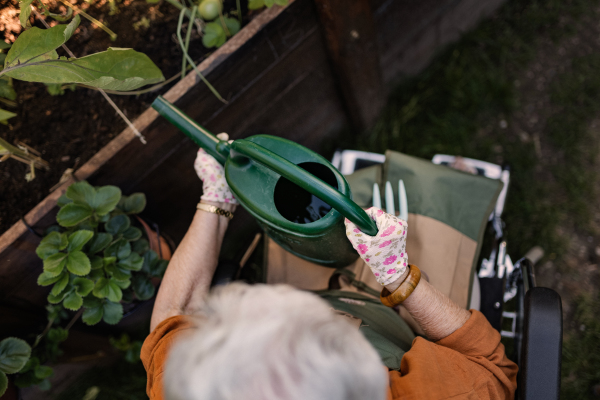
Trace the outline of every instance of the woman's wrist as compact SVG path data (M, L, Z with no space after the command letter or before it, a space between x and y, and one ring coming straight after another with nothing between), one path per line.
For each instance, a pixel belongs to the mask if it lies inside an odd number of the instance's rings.
M398 276L398 279L384 286L391 293L393 293L402 283L405 280L409 273L409 269L408 266L405 270L405 272Z

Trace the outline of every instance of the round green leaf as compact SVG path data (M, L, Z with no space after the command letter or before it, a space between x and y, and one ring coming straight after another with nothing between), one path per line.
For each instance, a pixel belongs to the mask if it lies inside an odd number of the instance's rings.
M92 269L88 275L88 277L94 281L98 280L100 278L105 276L104 271L103 269Z
M62 275L63 274L61 274L54 276L44 271L42 274L40 274L37 281L38 285L43 286L48 286L56 282L61 279Z
M47 274L47 276L58 276L62 272L67 261L67 254L63 253L57 253L50 256L44 260L43 265L44 270Z
M12 337L10 337L0 341L0 371L7 374L17 373L21 370L28 360L31 355L31 348L24 340Z
M40 390L45 391L49 390L51 387L51 383L46 379L45 379L37 385Z
M208 48L221 46L226 40L226 36L225 32L220 24L221 23L211 22L205 25L203 38L202 39L203 45Z
M56 282L51 291L51 295L57 296L63 291L69 282L69 274L67 273L63 273L60 280Z
M138 271L141 270L144 262L144 260L139 254L132 252L127 258L119 261L118 265L119 267L134 271Z
M93 237L94 233L89 230L79 230L68 236L68 242L67 251L72 252L76 251L80 251L87 242Z
M240 24L238 20L234 18L225 17L224 20L226 26L229 32L230 36L232 36L239 32L240 28Z
M66 227L70 227L74 226L90 217L92 214L92 210L89 206L80 204L70 203L61 208L57 215L57 222L62 226Z
M138 228L134 227L130 227L124 232L123 233L123 238L129 241L134 241L140 239L142 235L142 231Z
M52 376L54 371L51 367L47 366L39 366L35 369L34 373L37 379L44 379L48 378Z
M5 373L0 371L0 398L4 394L8 386L8 379Z
M248 7L250 10L254 10L259 9L265 6L264 0L249 0L248 3Z
M100 278L96 283L92 292L95 297L100 298L104 298L108 296L109 292L109 280L105 278Z
M68 243L66 234L61 234L58 232L52 232L44 237L37 248L36 253L41 259L45 259L50 256L66 248Z
M88 325L94 325L98 323L102 319L104 312L102 305L97 306L99 307L87 308L85 309L83 313L82 318L83 322L87 324Z
M160 259L157 263L156 262L150 271L150 275L154 277L162 278L168 266L169 262L167 260Z
M115 302L120 302L122 298L122 291L120 287L116 284L114 280L110 279L108 285L109 291L107 297L110 301Z
M81 296L86 296L93 290L94 286L94 282L88 279L79 277L74 279L72 283L75 288L76 288L76 292Z
M65 195L74 202L78 204L82 204L87 205L93 208L92 203L96 194L96 191L92 185L85 181L81 181L71 184L67 189Z
M121 191L118 187L114 186L104 186L97 189L96 194L94 201L89 205L95 210L97 214L101 216L105 215L114 210L119 201L121 197Z
M148 249L149 251L149 244L147 240L145 239L140 239L132 243L132 250L141 255L143 255Z
M131 280L127 279L128 280L119 281L121 280L114 280L114 283L118 285L121 289L127 289L131 284Z
M146 300L152 298L155 292L155 289L151 282L147 277L142 274L136 274L132 279L132 288L137 298L141 300Z
M146 205L146 196L142 193L135 193L129 196L123 196L118 206L124 213L129 214L137 214L141 213L144 209Z
M88 257L83 252L79 251L75 251L68 254L66 265L67 269L72 273L79 276L83 276L89 274L91 267L91 263Z
M90 242L88 254L94 254L99 252L103 250L112 242L113 238L109 233L97 233Z
M73 291L67 295L63 302L63 306L67 309L74 311L76 311L80 309L83 303L83 299L82 298L76 291Z
M121 268L113 264L112 264L105 267L106 272L108 272L115 280L120 281L125 281L130 279L131 277L131 272L130 270Z
M60 343L65 341L68 337L68 332L66 329L60 328L53 328L51 329L50 329L47 336L48 340L54 343Z
M66 197L66 194L62 194L57 201L57 205L60 207L62 207L65 205L73 202L72 200Z
M47 299L49 303L53 304L57 304L61 302L66 297L68 293L67 291L63 291L63 292L56 296L51 293L49 294Z
M105 229L109 234L116 235L124 232L129 228L131 223L129 217L125 215L121 214L115 216L108 221L105 225Z
M104 313L103 318L105 323L113 325L118 323L122 319L123 315L123 308L121 304L108 301L104 303Z

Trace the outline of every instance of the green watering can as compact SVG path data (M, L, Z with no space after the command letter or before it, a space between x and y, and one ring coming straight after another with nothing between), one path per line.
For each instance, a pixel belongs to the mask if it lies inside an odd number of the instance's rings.
M328 267L337 268L351 264L358 256L346 237L343 217L353 221L361 231L371 236L377 235L376 223L356 204L352 201L350 187L340 172L336 169L322 156L290 140L268 135L257 135L231 142L222 141L192 120L180 110L160 96L153 102L152 107L223 165L227 182L239 203L256 219L267 234L284 249L306 260Z

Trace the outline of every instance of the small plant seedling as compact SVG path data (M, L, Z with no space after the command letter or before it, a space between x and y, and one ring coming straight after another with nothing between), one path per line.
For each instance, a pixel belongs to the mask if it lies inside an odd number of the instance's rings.
M39 157L40 153L28 146L22 143L18 143L15 147L0 137L0 162L3 162L11 158L26 164L30 167L30 172L24 177L28 181L35 179L35 168L40 168L49 169L49 164ZM0 109L0 120L5 113L12 114L6 118L10 118L16 115Z
M8 379L7 374L13 374L22 370L26 366L31 355L31 348L24 340L12 337L8 337L0 341L0 397L5 393L8 386Z

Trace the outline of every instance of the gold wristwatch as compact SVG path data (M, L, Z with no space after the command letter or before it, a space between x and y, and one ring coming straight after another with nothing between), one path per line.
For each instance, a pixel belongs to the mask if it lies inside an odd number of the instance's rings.
M228 219L232 219L234 215L232 212L224 210L213 205L211 205L203 203L198 203L197 208L197 209L212 213L223 216L227 217Z

